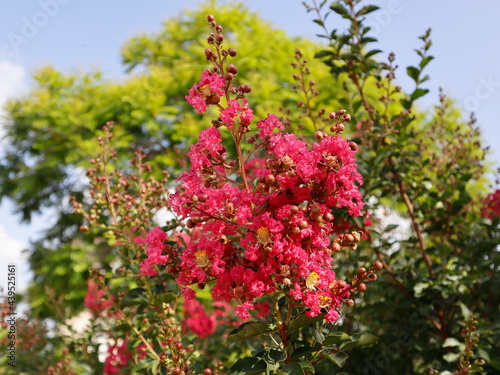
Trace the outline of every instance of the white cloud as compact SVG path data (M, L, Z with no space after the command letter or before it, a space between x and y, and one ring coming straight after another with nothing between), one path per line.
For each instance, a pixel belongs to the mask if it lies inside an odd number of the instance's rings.
M3 60L5 61L0 61L0 104L4 104L7 99L13 96L20 94L26 87L25 82L26 74L25 70L21 65L17 65L11 62Z
M4 227L0 225L0 251L2 255L0 259L0 285L3 289L5 293L7 286L8 265L16 265L16 291L21 292L27 285L29 277L29 268L26 257L27 256L21 252L27 247L27 244L21 242L9 236Z
M11 98L20 95L27 87L25 82L26 74L26 70L21 66L8 61L4 60L0 62L0 122L3 122L5 114L3 107L4 107L6 101ZM0 125L0 136L3 134L2 128Z

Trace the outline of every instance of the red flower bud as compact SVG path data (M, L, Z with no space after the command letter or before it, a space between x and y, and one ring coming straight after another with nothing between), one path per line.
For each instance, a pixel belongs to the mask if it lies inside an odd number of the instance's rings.
M226 70L228 73L237 74L238 70L238 68L233 64L228 64L226 68Z

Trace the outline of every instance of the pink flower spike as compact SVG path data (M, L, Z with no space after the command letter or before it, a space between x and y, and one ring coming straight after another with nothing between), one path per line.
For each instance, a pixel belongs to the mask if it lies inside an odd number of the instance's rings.
M202 75L201 81L193 86L188 92L190 94L186 96L186 101L194 107L199 114L206 112L209 105L218 103L224 93L225 81L223 77L215 73L211 73L209 70L205 70Z

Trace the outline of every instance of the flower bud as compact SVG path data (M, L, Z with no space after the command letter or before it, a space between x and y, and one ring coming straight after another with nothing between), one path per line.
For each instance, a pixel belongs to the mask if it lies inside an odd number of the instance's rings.
M241 87L240 85L240 90L245 93L250 93L251 91L251 86L249 85L242 85Z
M228 50L228 54L232 57L235 57L237 55L237 51L233 48L229 48Z
M351 115L349 114L345 114L343 117L344 121L348 122L349 121L351 120Z
M209 36L207 39L207 43L210 44L214 44L215 40L213 36Z
M323 139L325 135L324 134L324 133L320 131L316 131L314 135L315 139L319 140Z
M226 70L228 73L237 74L238 70L238 68L233 64L229 64L226 66Z
M307 221L305 220L301 220L300 222L299 220L298 226L300 229L304 229L308 227L309 226Z
M274 184L275 180L275 176L271 174L268 174L265 178L265 183L269 185L270 185Z
M344 242L351 243L354 241L354 236L351 234L345 234L343 238Z
M207 17L207 21L210 22L211 22L215 21L215 17L212 15L208 15Z
M373 263L373 269L376 270L380 270L384 267L383 266L382 262L378 261L377 261Z
M333 253L334 252L336 253L341 251L341 247L340 244L336 243L333 243L332 246Z
M349 298L346 302L346 306L350 308L354 307L355 303L354 304L354 300L350 299Z
M334 220L334 215L330 213L327 213L323 215L323 220L327 222L330 222Z
M362 292L366 291L366 284L362 283L360 283L357 287L358 291Z

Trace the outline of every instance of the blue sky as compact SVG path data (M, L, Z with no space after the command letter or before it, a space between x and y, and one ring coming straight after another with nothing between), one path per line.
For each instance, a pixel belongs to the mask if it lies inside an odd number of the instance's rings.
M22 94L31 86L30 73L48 62L63 71L86 70L98 67L106 76L118 78L124 73L120 63L119 50L124 41L138 32L153 32L160 29L162 21L179 13L180 9L194 7L199 1L148 0L143 2L128 0L110 0L98 2L70 0L0 1L0 106L7 98ZM486 142L496 152L492 157L500 166L500 129L498 122L500 103L500 23L498 19L500 4L498 0L471 1L467 0L374 0L366 2L379 5L383 9L371 17L368 21L380 43L378 47L386 52L395 52L400 68L416 62L414 48L420 47L418 37L430 26L433 30L432 54L437 58L428 66L431 80L427 85L433 93L424 99L424 105L431 105L437 101L437 88L442 87L465 111L474 110ZM28 271L19 255L20 251L50 220L50 214L40 218L30 225L20 225L8 202L3 202L0 208L0 250L2 254L0 265L0 286L5 284L4 276L7 262L13 261L19 264L20 289L26 285L26 277L20 276ZM306 13L300 0L245 0L248 6L277 27L285 29L289 34L306 36L316 40L315 34L322 31L311 20L311 15ZM402 68L399 72L399 82L411 90L411 83ZM329 27L339 27L331 22L338 19L331 16Z

